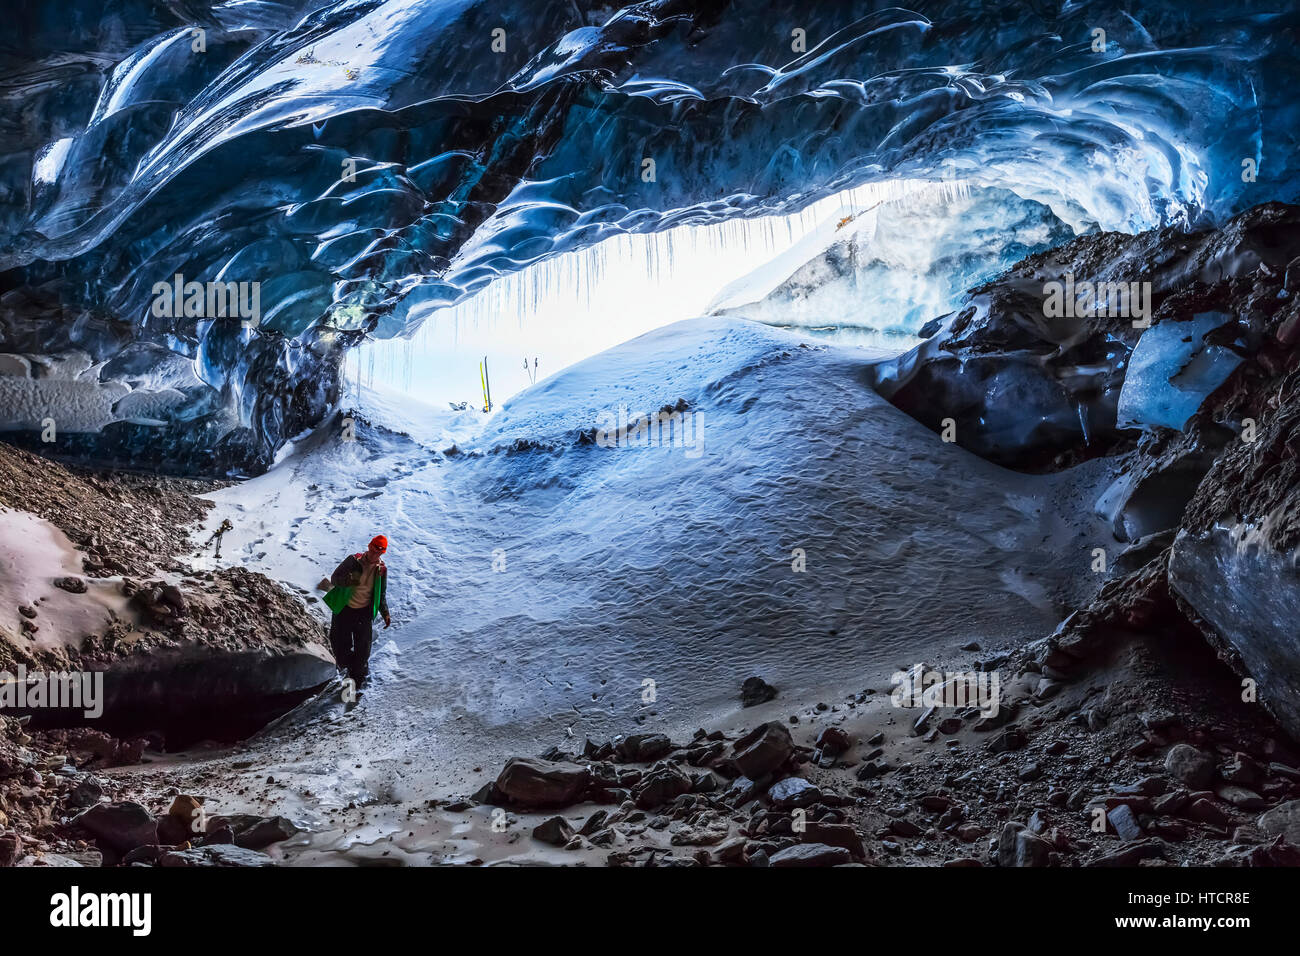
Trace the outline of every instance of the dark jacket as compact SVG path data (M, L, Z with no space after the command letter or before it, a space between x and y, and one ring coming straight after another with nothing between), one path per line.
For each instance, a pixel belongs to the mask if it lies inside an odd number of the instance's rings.
M362 561L363 554L359 553L347 557L340 563L330 579L335 588L326 596L326 602L332 607L344 608L351 597L354 589L359 584L364 568ZM377 615L386 619L390 616L387 604L387 569L385 564L381 561L376 569L376 574L372 596L372 618Z

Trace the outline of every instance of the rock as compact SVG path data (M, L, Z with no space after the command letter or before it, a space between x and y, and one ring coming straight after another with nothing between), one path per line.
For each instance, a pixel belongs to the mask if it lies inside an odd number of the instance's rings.
M234 845L245 849L260 850L273 843L285 840L299 832L299 828L284 816L277 816L262 819L248 828L234 833Z
M1022 749L1027 743L1027 736L1017 728L1011 727L992 737L987 745L988 750L994 754Z
M733 866L745 864L745 849L748 841L743 837L734 837L720 844L716 849L715 856L719 863Z
M692 793L713 793L718 789L719 781L716 775L709 771L705 771L701 773L691 775L692 789Z
M725 820L705 815L697 826L687 826L680 829L672 835L670 843L674 846L694 846L699 847L712 846L720 843L728 837L729 828Z
M1288 843L1300 846L1300 800L1291 800L1263 813L1257 821L1261 830L1270 837L1280 837Z
M1261 780L1261 769L1258 763L1245 753L1237 752L1234 757L1220 768L1220 776L1228 783L1244 787L1253 787Z
M52 583L56 587L73 594L81 594L87 592L87 585L84 579L73 576L55 578Z
M849 749L852 743L848 733L837 727L825 727L819 735L816 741L816 747L826 754L836 756L843 753Z
M1141 860L1162 857L1164 853L1164 843L1158 839L1153 838L1128 844L1120 850L1102 856L1087 865L1095 867L1127 867L1136 866Z
M963 725L961 718L954 716L946 718L939 723L937 728L942 735L951 736L957 733L962 729Z
M794 746L788 730L781 723L769 722L761 725L743 737L734 744L735 755L732 759L740 773L753 780L775 771L792 756Z
M1129 805L1122 804L1109 811L1106 815L1108 820L1121 839L1127 841L1142 839L1143 833Z
M941 813L947 810L952 806L953 802L951 798L942 794L926 794L921 797L920 804L926 811L933 813Z
M1187 839L1188 835L1187 826L1175 820L1157 819L1150 822L1147 828L1151 835L1172 842L1181 842Z
M581 836L589 837L604 828L610 815L608 811L602 809L594 812L584 823L578 832Z
M676 797L690 792L692 787L691 779L679 768L670 764L661 764L652 770L633 788L632 795L636 806L643 810L655 808Z
M1113 791L1116 795L1124 796L1133 795L1138 796L1153 797L1161 795L1168 791L1168 782L1164 777L1151 776L1142 778L1134 783L1117 787Z
M23 842L16 832L0 833L0 868L13 867L22 856Z
M206 832L211 833L223 828L228 828L234 833L240 832L254 826L264 818L254 814L226 814L211 817L206 819Z
M921 835L924 831L922 827L910 820L906 819L895 819L889 823L888 828L890 832L894 835L902 837L915 837Z
M157 824L152 815L140 804L129 802L101 803L81 812L69 822L74 826L79 827L93 835L101 844L122 855L137 847L158 843Z
M1224 785L1215 788L1216 795L1222 800L1240 809L1248 811L1256 811L1264 809L1268 804L1259 794L1243 787L1231 785Z
M1164 766L1167 773L1194 790L1204 789L1213 778L1216 768L1213 758L1189 744L1181 743L1171 748L1166 757Z
M855 774L855 778L860 781L864 781L872 779L883 774L887 771L887 766L878 761L867 761L859 767Z
M1006 823L998 841L998 864L1005 867L1047 867L1052 848L1048 842L1018 823Z
M498 789L495 781L489 781L472 794L470 799L481 805L489 805L493 806L508 803L508 799Z
M1232 837L1233 844L1250 845L1257 845L1266 842L1267 838L1261 829L1254 825L1246 824L1235 828Z
M1040 700L1050 699L1058 694L1064 686L1062 682L1044 677L1039 680L1036 686L1034 697Z
M1278 762L1271 762L1269 765L1269 773L1273 775L1284 777L1289 780L1296 782L1300 782L1300 769L1295 768Z
M85 776L64 796L64 806L71 810L85 809L98 803L104 797L104 791L100 782L92 776Z
M191 841L196 835L201 833L200 825L204 822L201 800L191 795L179 794L174 799L167 813L158 819L158 837L156 842L165 845L177 845Z
M69 854L47 853L39 855L27 855L17 865L24 867L84 868L86 864Z
M959 838L965 842L970 843L975 841L985 836L990 832L988 828L977 824L973 822L962 823L957 829L956 833Z
M1153 799L1151 806L1152 812L1159 815L1168 815L1182 813L1190 801L1190 794L1185 790L1178 790Z
M754 781L743 775L734 779L724 792L723 797L724 801L732 806L738 806L752 799L757 794L757 786Z
M821 798L822 793L820 789L806 780L798 777L788 777L774 784L769 790L767 795L773 806L779 809L786 809L810 806Z
M617 745L616 752L620 760L626 762L652 762L664 756L674 748L668 736L660 733L630 735Z
M808 821L801 836L807 842L843 847L856 859L865 859L866 853L861 837L852 826L845 824L834 824Z
M153 842L162 845L174 846L190 842L198 835L198 831L192 829L193 823L165 814L156 819L156 836Z
M1027 782L1031 782L1042 777L1044 771L1041 763L1037 761L1031 761L1017 771L1017 777L1021 780Z
M1279 837L1270 844L1253 848L1251 859L1252 865L1257 866L1287 867L1292 869L1300 867L1300 847L1285 841L1283 838Z
M1195 820L1224 828L1231 823L1231 819L1225 811L1210 800L1205 798L1200 798L1193 801L1186 811L1186 815Z
M840 846L833 846L821 843L802 843L783 849L771 857L770 866L777 868L804 867L820 867L841 865L852 861L850 850Z
M563 846L570 842L576 834L573 828L562 816L554 816L535 827L532 832L532 836L539 841L556 846Z
M1158 732L1181 726L1182 719L1168 710L1143 712L1138 717L1146 729Z
M159 866L166 867L196 868L201 867L264 867L273 865L272 859L263 853L231 845L213 845L181 850L168 850L159 856Z
M210 828L194 843L201 845L235 844L235 832L228 824L215 828Z
M777 689L766 683L761 677L753 676L746 679L742 684L741 697L743 707L751 707L774 699L778 694Z
M180 589L174 585L167 585L162 588L161 601L167 604L178 614L183 615L187 609L187 603Z
M998 713L985 717L981 717L975 721L971 728L975 732L981 733L988 732L1003 726L1014 717L1015 707L1005 704L999 708Z
M121 858L121 865L128 866L138 863L142 863L152 866L157 864L163 854L172 851L176 847L161 845L146 845L135 848Z
M568 806L577 802L591 781L591 771L583 766L567 762L554 762L528 757L516 757L508 761L496 781L496 789L507 803L522 808L543 808Z

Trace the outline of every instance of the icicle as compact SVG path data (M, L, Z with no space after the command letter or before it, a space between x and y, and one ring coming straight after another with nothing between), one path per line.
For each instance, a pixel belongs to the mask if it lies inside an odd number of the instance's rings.
M746 269L776 258L835 217L849 217L860 222L858 242L870 241L882 204L910 209L969 198L970 184L964 181L893 180L860 184L783 214L763 216L742 215L704 224L686 224L652 233L620 233L580 250L557 255L498 278L455 305L435 312L415 336L389 343L368 343L365 351L367 382L372 388L377 366L382 381L410 389L418 360L434 349L446 349L448 329L453 345L459 345L464 333L495 330L504 318L520 330L535 314L589 312L609 287L633 273L669 285L682 262L732 260ZM356 365L358 402L363 385L360 354ZM431 323L441 323L442 336L430 333ZM718 291L726 284L726 276L718 276Z

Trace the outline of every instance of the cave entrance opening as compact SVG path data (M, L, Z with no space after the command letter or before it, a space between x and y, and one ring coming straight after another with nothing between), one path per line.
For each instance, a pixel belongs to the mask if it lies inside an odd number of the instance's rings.
M912 179L870 183L824 197L794 213L678 225L658 232L616 235L579 251L558 254L503 276L453 307L432 311L410 339L367 340L349 356L348 379L355 392L378 386L439 406L482 407L481 361L491 367L494 409L524 389L588 357L673 322L713 313L737 315L854 345L898 351L912 347L923 324L952 308L962 292L1031 252L1066 241L1074 232L1046 206L1000 187L974 185L965 181Z
M934 191L940 184L918 180L892 180L849 189L809 204L796 213L678 225L658 232L616 235L581 250L556 255L501 277L458 305L431 312L411 338L369 339L349 355L348 380L352 388L387 387L436 405L467 403L469 408L482 407L479 367L485 356L491 369L494 408L526 388L582 360L656 328L727 307L722 293L760 298L862 216L883 205Z

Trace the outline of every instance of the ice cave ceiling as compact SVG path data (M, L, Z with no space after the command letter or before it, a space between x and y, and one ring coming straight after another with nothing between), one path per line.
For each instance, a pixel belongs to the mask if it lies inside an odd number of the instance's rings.
M25 410L7 426L34 432L58 381L99 390L111 421L69 436L64 452L185 468L255 470L337 398L339 353L365 333L392 338L502 274L617 233L794 209L854 184L901 176L957 179L1006 188L1048 205L1066 223L1132 232L1162 224L1214 220L1266 200L1296 197L1296 9L1291 3L1078 2L914 2L910 9L847 1L815 4L750 0L651 0L621 8L579 0L357 0L353 1L23 0L6 6L6 37L0 41L0 398ZM261 315L255 329L229 317L156 315L156 284L180 275L187 281L259 282Z

